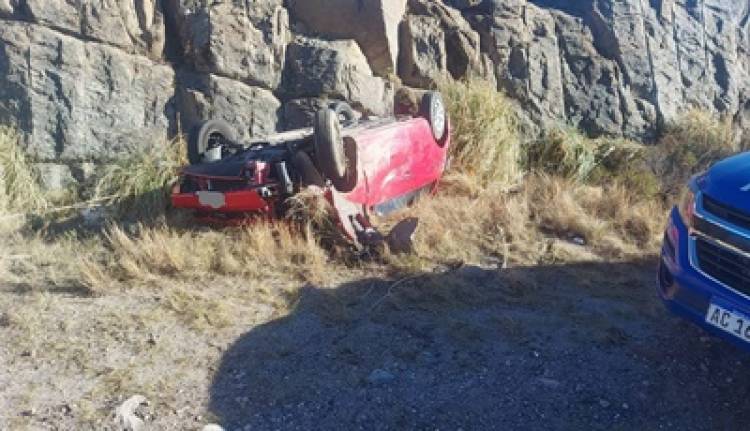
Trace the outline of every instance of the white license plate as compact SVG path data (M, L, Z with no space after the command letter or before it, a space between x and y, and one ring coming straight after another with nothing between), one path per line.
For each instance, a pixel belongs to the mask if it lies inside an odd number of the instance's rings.
M706 322L745 341L750 342L750 317L730 311L716 304L710 304L706 317Z
M209 207L213 209L219 209L225 206L225 195L219 192L199 191L197 194L199 201L201 205Z

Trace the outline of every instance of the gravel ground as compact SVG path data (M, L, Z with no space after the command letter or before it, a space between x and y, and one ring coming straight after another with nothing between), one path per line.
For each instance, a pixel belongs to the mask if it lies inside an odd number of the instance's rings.
M228 430L396 429L413 430L554 429L742 429L750 412L750 356L667 313L654 292L655 261L617 263L555 264L501 270L468 266L445 272L398 280L362 279L327 290L307 285L291 314L277 318L270 307L258 305L251 287L230 283L215 288L211 294L229 294L241 317L220 329L189 324L178 314L164 312L162 288L138 291L139 295L83 298L64 293L31 294L0 288L0 310L29 309L22 326L35 342L22 347L23 335L12 319L0 325L0 429L114 429L113 410L124 400L139 392L148 398L145 429L199 429L210 421L222 424Z
M396 285L380 280L366 280L341 286L333 293L307 288L294 314L258 327L244 334L225 354L210 389L210 408L229 430L320 429L467 429L741 429L750 412L750 356L667 314L655 295L653 261L623 264L604 263L523 268L501 272L471 267L427 279L405 280Z

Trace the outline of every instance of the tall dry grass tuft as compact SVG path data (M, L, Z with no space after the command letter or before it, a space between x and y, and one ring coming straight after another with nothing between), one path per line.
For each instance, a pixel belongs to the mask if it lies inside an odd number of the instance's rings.
M451 153L456 170L473 175L484 184L497 183L508 185L518 181L522 173L520 162L521 158L521 136L519 130L519 123L515 108L512 103L489 82L475 79L467 81L453 81L442 83L440 89L444 97L453 128Z
M692 174L705 170L714 162L740 151L740 144L736 141L731 119L718 117L712 113L702 110L694 109L687 112L677 121L667 126L666 131L653 151L651 158L656 173L662 180L666 194L675 197Z
M12 128L5 126L0 126L0 214L12 212L31 212L43 209L47 206L47 201L41 188L36 173L20 145L20 135Z
M169 187L176 181L180 168L187 163L186 146L183 137L177 137L169 141L137 149L113 165L109 166L105 174L97 181L94 194L96 199L111 199L121 209L121 213L133 213L141 217L163 214L167 207L169 191Z
M498 187L475 189L469 178L460 175L443 186L438 196L421 200L412 208L408 209L404 216L412 216L420 219L412 256L390 256L388 261L397 268L412 272L424 269L436 263L451 263L457 261L476 263L487 257L504 261L526 262L531 253L529 247L536 247L536 234L529 224L528 207L524 196L519 193L511 193Z
M569 179L544 175L537 175L529 178L525 185L525 192L528 197L529 213L533 226L542 233L565 239L574 239L579 238L594 249L605 255L615 257L657 249L661 236L661 230L666 209L660 202L644 197L624 186L616 180L605 186L595 186L583 184Z
M325 273L327 255L309 229L300 231L292 225L281 222L273 225L260 222L235 231L181 231L165 226L137 226L132 234L117 226L108 229L106 236L112 257L107 268L115 277L124 280L148 280L165 277L193 279L213 275L238 275L261 279L273 277L301 279L307 281L318 281Z
M439 197L423 200L410 210L410 215L420 218L420 225L412 256L389 256L389 263L398 269L410 272L423 270L437 263L493 261L501 265L532 264L550 260L589 259L592 251L603 257L620 258L656 251L660 242L662 225L666 209L659 201L641 197L616 180L606 186L584 184L572 179L542 174L528 175L517 190L509 191L496 188L486 188L477 192L460 184L460 188L448 188ZM570 245L562 256L550 247L550 241ZM576 248L575 244L586 246Z

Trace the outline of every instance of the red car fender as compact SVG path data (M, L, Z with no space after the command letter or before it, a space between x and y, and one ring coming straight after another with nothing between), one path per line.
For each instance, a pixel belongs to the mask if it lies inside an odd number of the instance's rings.
M450 136L449 130L441 143L434 139L429 121L420 117L397 121L388 125L371 128L353 129L350 135L357 143L357 167L358 177L356 187L350 192L345 194L346 200L371 208L435 183L441 178L447 161Z

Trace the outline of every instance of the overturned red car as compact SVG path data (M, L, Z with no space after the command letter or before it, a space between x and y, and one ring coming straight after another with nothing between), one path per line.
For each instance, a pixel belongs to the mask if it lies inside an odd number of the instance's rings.
M245 220L252 215L283 216L286 199L308 186L319 187L329 200L346 234L355 242L369 228L369 213L387 214L410 203L421 194L434 190L447 165L450 140L449 123L444 104L439 92L424 93L417 115L397 115L391 118L359 118L347 103L337 102L315 113L313 127L281 133L246 143L238 142L230 126L221 120L207 121L194 130L189 139L189 165L182 170L179 181L174 186L171 199L174 207L193 209L198 217L207 221L229 223Z

